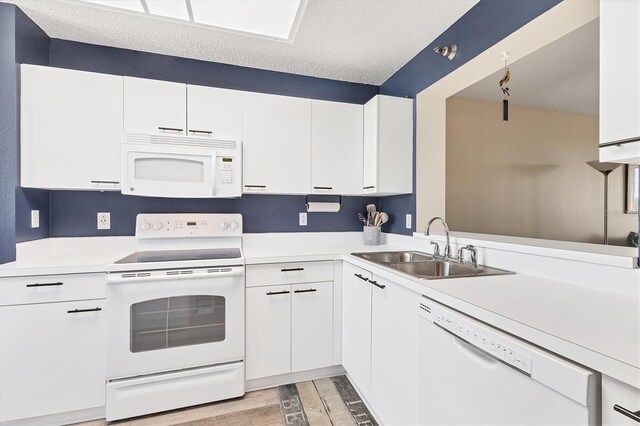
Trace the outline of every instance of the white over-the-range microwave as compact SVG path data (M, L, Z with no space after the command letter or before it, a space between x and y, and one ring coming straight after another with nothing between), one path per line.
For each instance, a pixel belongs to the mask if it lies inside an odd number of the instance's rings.
M242 147L240 141L224 141L198 137L126 133L122 145L122 193L130 195L181 198L236 198L242 196Z

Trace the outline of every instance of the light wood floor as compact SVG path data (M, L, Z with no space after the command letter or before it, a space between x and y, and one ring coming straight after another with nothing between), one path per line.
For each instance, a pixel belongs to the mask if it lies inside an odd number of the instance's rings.
M224 425L313 425L345 425L349 426L364 425L377 425L371 414L364 405L345 375L330 378L309 381L246 393L244 397L231 400L208 404L113 423L109 425L155 426L182 425L201 426ZM107 423L102 420L78 424L82 426L103 426Z

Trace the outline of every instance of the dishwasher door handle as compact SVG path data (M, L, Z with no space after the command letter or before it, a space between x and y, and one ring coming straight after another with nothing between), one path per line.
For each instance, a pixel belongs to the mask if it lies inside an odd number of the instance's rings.
M640 410L638 411L633 412L617 404L616 403L613 407L613 408L616 412L620 413L625 416L639 423L640 423Z

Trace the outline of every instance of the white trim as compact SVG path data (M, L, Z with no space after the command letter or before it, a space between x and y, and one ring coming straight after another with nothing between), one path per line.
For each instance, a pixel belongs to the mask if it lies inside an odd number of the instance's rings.
M341 365L327 367L300 372L288 373L280 375L248 380L246 382L246 392L275 387L288 384L297 383L305 381L314 380L347 374Z
M73 424L82 422L86 422L94 420L104 419L106 414L105 406L93 408L43 416L0 422L1 426L7 425L16 426L34 426L60 424Z

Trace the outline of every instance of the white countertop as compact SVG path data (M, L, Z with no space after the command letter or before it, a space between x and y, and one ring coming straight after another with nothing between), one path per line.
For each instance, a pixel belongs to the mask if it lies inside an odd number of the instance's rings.
M244 236L243 247L246 264L323 260L345 260L371 270L382 277L406 286L417 293L433 299L537 345L608 375L640 388L640 297L620 294L520 273L513 275L435 280L420 280L351 256L353 252L417 249L425 252L428 248L423 239L393 236L389 238L391 244L376 246L366 246L361 243L361 233L307 233L303 234L249 234ZM67 238L43 240L23 244L20 248L18 261L0 265L0 277L95 272L106 271L111 263L135 251L135 239L131 237L96 237L92 238ZM626 268L624 277L635 277L640 288L640 271ZM491 265L504 268L505 264Z

